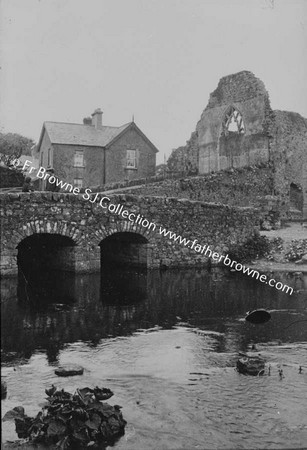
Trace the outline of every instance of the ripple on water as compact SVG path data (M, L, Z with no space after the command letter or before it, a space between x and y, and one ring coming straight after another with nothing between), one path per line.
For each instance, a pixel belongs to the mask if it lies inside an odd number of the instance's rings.
M93 278L81 288L78 279L74 281L81 290L80 311L75 304L72 311L30 312L13 303L10 309L5 305L4 336L8 351L25 349L28 355L23 364L8 363L2 370L8 385L8 398L2 402L3 412L22 404L30 416L36 414L45 398L44 390L52 384L72 392L78 387L99 385L110 388L115 394L108 402L123 406L123 414L128 423L125 434L114 447L127 450L228 448L303 448L307 440L306 406L307 402L307 331L303 322L284 330L295 318L297 313L307 317L302 295L291 298L291 311L287 310L289 299L284 295L245 279L237 278L214 284L208 274L191 275L186 271L174 275L168 272L154 276L153 282L148 274L145 300L132 305L105 304L95 297L88 298L88 287L96 286ZM241 375L234 369L238 353L249 351L254 344L271 366L271 376L253 377ZM257 327L240 320L245 317L245 311L260 306L272 310L272 320L264 326ZM83 376L60 378L54 374L55 366L71 362L86 367ZM14 427L5 421L3 428L3 439L15 439ZM298 366L303 365L303 372L299 375ZM283 369L283 380L279 375L279 368Z

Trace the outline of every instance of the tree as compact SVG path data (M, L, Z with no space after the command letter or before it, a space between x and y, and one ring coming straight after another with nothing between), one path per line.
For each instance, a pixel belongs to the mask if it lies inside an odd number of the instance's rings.
M23 136L15 133L0 133L0 153L11 157L18 158L22 155L31 155L31 149L35 143L32 139Z

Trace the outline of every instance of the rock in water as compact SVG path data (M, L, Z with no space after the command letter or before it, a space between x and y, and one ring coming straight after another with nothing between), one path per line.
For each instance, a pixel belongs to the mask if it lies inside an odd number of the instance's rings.
M258 324L264 323L268 322L271 318L271 316L269 312L264 309L259 309L249 312L245 318L245 320L251 323Z
M97 386L95 387L93 391L94 391L94 394L97 400L101 400L104 401L110 398L114 395L112 391L110 389L106 388L100 388Z
M56 369L55 370L55 374L59 376L65 377L78 375L82 375L84 371L84 368L80 366L73 364L68 364L66 365L60 366Z
M237 362L237 368L238 372L244 374L253 375L264 374L265 362L262 358L258 357L243 357L245 358L240 358ZM263 371L262 373L260 372Z

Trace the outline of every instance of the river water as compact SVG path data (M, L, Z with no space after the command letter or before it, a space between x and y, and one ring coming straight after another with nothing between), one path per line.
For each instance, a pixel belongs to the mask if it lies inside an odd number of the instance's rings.
M2 402L2 414L18 405L24 406L28 415L36 415L45 397L44 390L52 384L72 392L76 387L109 387L115 394L108 403L121 405L124 418L128 421L125 435L115 444L115 448L136 450L165 449L252 449L307 448L307 274L274 274L274 278L295 288L294 295L284 294L244 275L215 269L210 271L193 269L172 271L116 271L94 275L38 274L26 283L22 277L2 280L2 332L3 362L2 373L8 385L8 398ZM271 366L270 376L254 377L239 374L235 369L238 352L250 351L253 344ZM244 320L246 311L256 308L266 308L271 311L272 321L262 325L253 325ZM59 378L54 374L55 367L67 363L76 363L86 368L82 376ZM3 422L3 441L17 439L13 423ZM285 377L281 379L278 372L281 367ZM299 374L299 365L304 369Z

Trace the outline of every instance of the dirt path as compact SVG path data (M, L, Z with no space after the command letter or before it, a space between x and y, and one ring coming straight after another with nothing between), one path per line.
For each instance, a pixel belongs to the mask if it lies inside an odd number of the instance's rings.
M275 272L288 272L307 273L307 264L303 264L299 265L292 262L281 262L269 261L266 259L260 259L258 260L248 264L248 266L259 271L268 272L272 271Z
M302 245L302 248L306 247L307 235L307 227L299 223L288 223L283 228L276 230L264 231L260 231L261 235L266 237L271 240L279 238L281 239L280 246L271 253L270 258L262 258L249 264L250 266L258 270L265 271L277 271L298 272L307 273L307 263L301 264L290 261L286 258L286 254L297 245L293 241L300 242L298 245Z
M291 240L296 239L307 239L307 227L302 225L299 223L288 223L283 228L276 230L264 231L260 231L260 234L269 238L278 238L278 237L282 239L286 242L291 242Z

